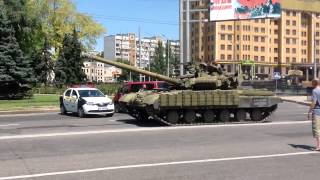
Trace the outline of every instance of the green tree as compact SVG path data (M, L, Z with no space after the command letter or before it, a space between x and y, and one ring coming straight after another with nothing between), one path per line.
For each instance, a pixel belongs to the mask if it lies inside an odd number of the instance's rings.
M83 68L83 64L84 60L82 56L81 55L81 44L79 40L78 35L75 29L74 30L72 34L66 34L63 41L63 46L61 50L54 69L55 75L55 80L58 85L69 84L76 84L85 82L86 78L86 76L82 68Z
M36 78L36 82L38 83L42 83L46 85L49 83L47 82L51 82L51 75L53 71L53 67L54 65L51 52L50 51L50 46L46 38L42 49L39 53L35 50L32 57L33 61L34 74Z
M164 54L165 52L164 48L161 42L159 40L158 45L155 49L155 51L153 59L151 63L151 71L157 73L164 75L166 75L167 71L167 67L166 62L167 62Z
M7 12L8 19L10 20L10 24L13 28L15 33L14 34L15 37L22 51L27 58L31 55L34 50L34 49L38 49L42 46L43 42L42 40L44 35L41 29L42 29L41 24L39 17L35 16L34 17L28 8L27 4L28 0L1 0Z
M122 69L122 74L116 79L121 82L130 81L130 71L128 70ZM132 79L132 81L139 81L139 74L133 72L131 73ZM115 61L117 62L130 65L130 62L128 60L118 59Z
M74 26L78 31L78 35L85 49L92 49L94 44L96 43L96 39L102 35L105 31L102 25L94 21L91 16L77 11L75 3L71 0L27 0L27 5L30 16L39 18L42 25L42 29L43 33L47 35L50 44L54 47L57 52L62 46L65 34L72 33Z
M14 35L15 33L9 20L6 15L6 11L0 1L0 84L2 85L1 90L6 89L11 91L5 92L10 97L21 96L21 97L25 96L28 89L26 85L32 81L32 69L30 68L30 64L25 58Z

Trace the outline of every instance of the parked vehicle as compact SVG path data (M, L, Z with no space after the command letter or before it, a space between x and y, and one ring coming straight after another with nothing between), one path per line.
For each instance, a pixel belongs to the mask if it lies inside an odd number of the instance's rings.
M114 105L111 99L103 94L101 91L95 88L68 88L60 97L60 108L61 114L65 114L69 112L76 113L77 113L80 118L90 114L103 115L110 117L113 116L114 112Z

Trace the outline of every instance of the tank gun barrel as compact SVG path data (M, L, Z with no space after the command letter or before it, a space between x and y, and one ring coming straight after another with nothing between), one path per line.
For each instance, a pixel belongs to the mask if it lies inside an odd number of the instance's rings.
M97 56L85 53L83 53L83 56L96 61L107 64L123 69L130 70L137 73L152 77L156 79L165 81L174 85L180 85L180 81L176 79L171 78L163 75L148 71L132 66L122 63L117 62L110 60Z

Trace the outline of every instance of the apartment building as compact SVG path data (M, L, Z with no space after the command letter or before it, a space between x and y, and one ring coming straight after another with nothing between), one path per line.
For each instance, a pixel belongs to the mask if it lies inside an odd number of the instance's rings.
M127 34L122 34L107 36L104 39L104 57L108 59L114 60L119 59L124 59L130 61L132 65L146 69L148 70L154 56L155 50L158 46L159 41L163 47L167 47L167 43L169 42L169 46L171 50L170 52L175 56L179 57L180 48L179 41L175 40L165 40L164 38L155 36L156 37L149 37L141 38L141 49L140 44L139 38L137 38L135 34L131 33ZM140 51L141 53L141 62L140 59Z
M84 64L83 70L85 73L89 82L113 82L116 80L117 76L121 74L121 69L109 66L103 63L101 63L94 61L85 61Z
M136 57L137 51L136 42L136 38L135 34L129 33L127 34L120 34L109 36L104 37L104 58L114 60L119 59L129 60L131 65L136 65Z
M248 63L252 69L243 69L241 70L254 72L258 76L271 78L270 75L277 71L283 75L287 74L290 69L298 69L303 71L306 79L313 78L314 59L319 64L320 54L320 2L312 1L290 0L282 0L282 16L278 19L260 19L231 21L209 22L201 21L191 24L190 40L191 54L192 59L207 62L214 62L224 65L225 69L230 72L238 71L241 64L244 68ZM209 0L191 2L191 9L209 9ZM209 19L209 11L200 11L198 12L191 12L191 19ZM318 68L318 78L319 76L319 66Z

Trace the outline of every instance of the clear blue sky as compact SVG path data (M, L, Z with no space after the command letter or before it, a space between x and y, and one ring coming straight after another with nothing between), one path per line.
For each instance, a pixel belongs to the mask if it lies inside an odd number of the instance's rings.
M156 35L164 36L170 39L179 39L179 28L178 24L179 18L179 0L74 0L79 11L93 16L95 20L103 25L107 31L105 35L112 35L120 33L127 33L132 32L137 34L140 25L142 37L148 37ZM103 37L99 37L96 47L96 50L103 51Z

